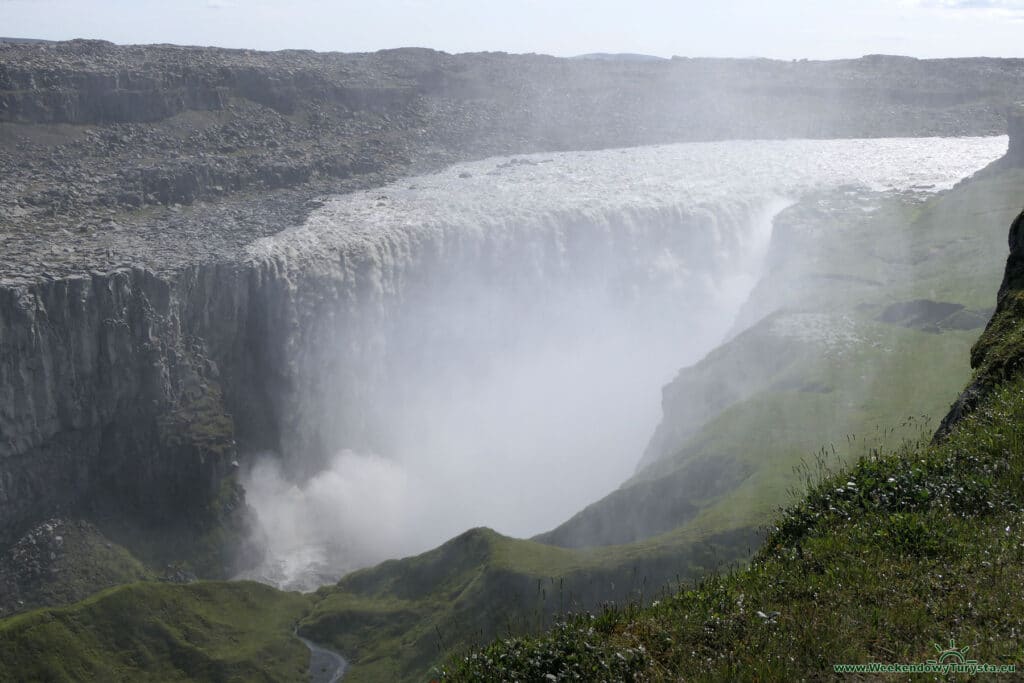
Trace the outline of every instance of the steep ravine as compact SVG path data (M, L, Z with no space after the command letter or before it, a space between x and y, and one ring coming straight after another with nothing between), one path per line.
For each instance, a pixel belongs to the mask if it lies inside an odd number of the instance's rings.
M1015 70L989 68L1016 62L932 61L879 58L827 63L679 59L659 65L607 65L535 55L450 55L423 50L396 50L364 55L276 52L76 42L0 46L0 246L5 254L0 275L0 547L49 515L86 513L107 519L138 518L152 525L205 524L238 506L237 493L220 485L241 454L263 450L314 455L296 460L311 468L339 445L379 447L383 416L364 410L366 391L398 372L380 343L396 338L398 311L415 307L416 277L398 287L398 270L379 276L379 262L361 253L334 254L335 266L299 272L286 259L246 255L251 242L306 220L315 196L379 185L402 174L488 154L735 137L992 134L1000 129L1000 104L986 91L1024 92ZM320 350L341 338L351 341L326 364ZM922 86L910 95L894 85L908 79ZM745 113L727 122L718 113L725 110ZM346 404L340 416L325 398ZM980 84L963 95L963 83Z
M691 590L661 597L649 607L612 608L595 617L586 614L538 640L515 639L503 619L483 631L477 627L494 613L480 605L507 604L518 579L531 594L545 586L551 602L562 584L532 579L535 572L548 577L548 567L580 570L578 555L556 548L501 538L486 530L472 530L433 552L352 575L343 585L310 598L250 583L138 584L115 589L68 608L43 610L0 623L0 671L12 677L132 680L146 674L160 678L306 680L309 653L291 634L300 618L322 643L353 638L353 629L364 628L370 644L387 644L386 657L405 657L416 648L427 658L406 669L371 652L351 673L366 680L423 679L429 663L449 653L461 654L457 632L435 627L436 614L450 609L469 637L502 637L503 642L450 663L454 680L535 679L595 673L653 678L677 675L736 677L736 670L762 672L772 680L824 675L839 655L852 661L912 661L933 655L935 642L954 637L991 662L1016 662L1020 643L1002 627L1020 611L1005 604L1020 583L1019 502L1020 385L1003 389L1001 401L945 451L920 453L921 458L875 457L836 478L828 478L782 516L771 542L749 571L710 576ZM878 606L878 623L863 624L853 616L866 604ZM425 585L438 593L429 600L412 600ZM1015 336L1020 317L1001 307ZM1011 240L1013 264L1019 262L1020 240ZM416 640L393 628L395 622L409 626ZM610 595L603 580L590 586L596 593ZM1008 272L1006 294L1016 292L1016 282ZM1014 341L1003 349L1018 357L1020 348ZM362 587L366 596L345 592Z
M706 349L728 327L766 244L761 214L779 195L822 182L848 182L860 177L903 182L865 153L861 170L839 170L833 162L833 146L861 150L861 143L778 142L656 148L631 152L652 168L631 195L615 196L601 189L567 191L576 205L562 203L557 177L590 187L598 168L610 187L621 181L622 152L592 153L580 173L576 157L486 162L437 176L438 191L393 187L343 199L314 214L305 224L252 244L240 259L156 272L140 267L36 282L13 282L3 289L0 313L0 433L0 540L9 541L34 522L58 513L133 518L157 526L193 521L200 526L221 513L222 481L242 455L268 450L283 455L293 477L308 477L341 448L366 449L388 456L399 407L423 377L409 377L423 367L444 366L452 357L495 364L492 351L533 345L554 330L572 337L604 315L648 338ZM770 169L771 183L740 185L737 200L728 186L700 185L696 194L675 196L658 182L680 183L710 161L746 170L753 159ZM524 204L445 204L475 187L482 202L501 181L516 193L554 188ZM985 156L1001 142L967 143L963 153ZM944 172L958 178L965 158L957 154ZM909 143L879 141L886 154L896 154ZM420 223L410 225L403 205L416 206ZM687 359L667 356L665 374ZM552 173L548 183L529 180L536 173ZM920 142L913 149L931 155L930 143Z
M397 336L390 329L401 305L417 305L413 293L429 279L450 269L472 278L467 263L524 262L491 240L439 234L435 240L341 244L333 253L307 260L286 254L251 258L247 263L202 265L161 277L140 267L0 289L0 433L0 538L10 540L29 523L49 514L112 509L159 523L193 513L200 516L239 453L236 437L246 449L310 454L361 445L370 440L369 415L337 409L338 400L349 406L366 405L369 392L387 370L386 340ZM311 454L305 464L314 468L317 458Z
M1024 457L1024 386L1019 363L1024 350L1019 307L1021 244L1016 238L1022 219L1011 230L1011 251L995 316L974 350L978 376L995 369L988 392L939 444L923 440L874 453L834 473L821 472L806 493L778 513L765 543L745 569L711 575L648 606L617 607L571 617L535 638L504 635L487 647L451 657L444 680L459 681L595 678L627 680L837 680L853 673L879 680L881 672L980 673L994 679L1019 677L1022 562L1021 468ZM970 661L942 670L942 663L960 662L958 655L970 651Z

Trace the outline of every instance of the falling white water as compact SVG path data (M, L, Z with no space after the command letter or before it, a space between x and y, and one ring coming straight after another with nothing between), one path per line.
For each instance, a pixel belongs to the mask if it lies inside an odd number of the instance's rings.
M287 422L294 430L282 454L251 459L244 482L269 560L253 575L281 586L311 588L359 566L427 549L469 527L483 525L523 537L551 528L628 479L659 418L660 387L682 366L696 361L723 338L760 274L776 213L808 192L850 186L877 191L944 189L1005 153L1007 138L722 142L486 159L365 192L331 198L303 224L252 246L252 259L274 262L292 286L296 316ZM313 458L305 443L324 444L338 454L325 460Z

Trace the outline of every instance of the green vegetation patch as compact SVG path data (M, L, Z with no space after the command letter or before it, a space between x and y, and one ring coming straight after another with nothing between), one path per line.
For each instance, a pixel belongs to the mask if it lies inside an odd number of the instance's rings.
M602 548L566 549L505 537L487 528L469 530L438 548L418 556L389 562L345 576L336 586L319 589L313 610L300 626L300 634L343 653L352 665L345 681L424 681L452 648L487 642L500 635L534 633L551 625L562 614L609 600L643 602L663 593L665 583L691 578L717 564L746 558L758 539L756 529L743 529L727 535L700 538L672 532L640 543Z
M796 680L832 677L834 663L917 663L936 658L936 645L970 646L970 658L989 664L1024 666L1024 599L1019 588L1024 580L1024 379L1019 377L1001 387L941 445L928 445L925 438L886 454L862 458L850 469L821 478L800 502L783 511L765 546L747 569L705 577L691 588L650 606L609 607L600 613L576 615L540 637L510 637L449 661L445 674L449 680L703 680Z
M70 607L37 610L0 622L0 681L248 681L307 681L308 650L293 634L294 625L310 607L309 596L283 592L252 582L200 582L192 584L136 583L105 591Z

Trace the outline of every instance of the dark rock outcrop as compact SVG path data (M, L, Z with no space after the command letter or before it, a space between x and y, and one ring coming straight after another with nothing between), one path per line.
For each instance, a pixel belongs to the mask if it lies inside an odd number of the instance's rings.
M926 299L910 300L889 305L876 317L878 321L933 333L940 333L945 330L970 330L984 327L991 316L993 310L970 310L961 304L934 301Z
M974 371L972 380L953 404L941 423L935 435L936 441L944 438L961 420L972 412L991 392L998 384L1024 369L1024 357L1019 352L1024 346L1024 211L1012 223L1009 234L1009 245L1010 251L1003 280L997 295L997 307L980 338L971 349L971 366Z

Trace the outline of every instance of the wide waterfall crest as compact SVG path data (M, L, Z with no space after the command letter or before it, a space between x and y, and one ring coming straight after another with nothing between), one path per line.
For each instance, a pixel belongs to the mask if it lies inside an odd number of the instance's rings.
M470 234L528 227L540 232L570 216L600 226L600 217L622 216L626 225L642 209L714 207L742 198L799 195L809 191L850 184L877 190L899 190L927 186L944 189L1006 152L1006 136L981 138L918 138L831 140L745 141L694 143L572 153L537 154L459 164L439 173L404 180L379 188L332 198L303 225L258 241L249 249L254 256L309 255L377 241L401 232L424 240L423 233L443 232L456 226Z

